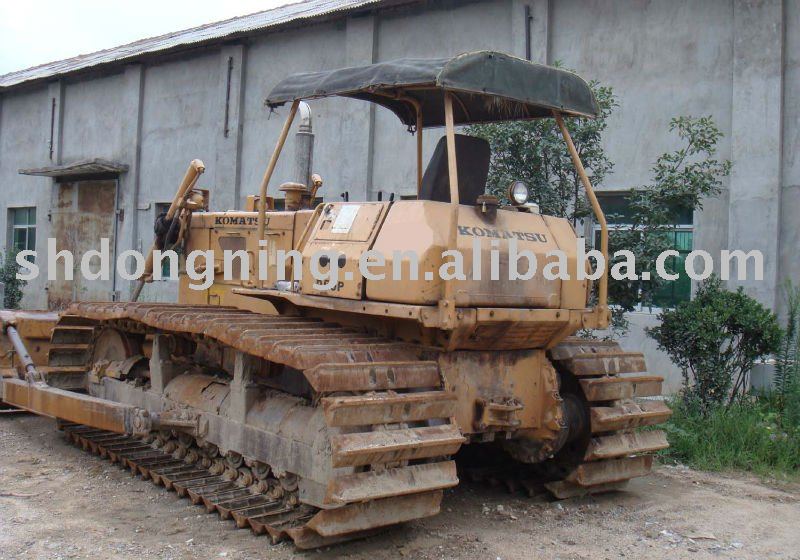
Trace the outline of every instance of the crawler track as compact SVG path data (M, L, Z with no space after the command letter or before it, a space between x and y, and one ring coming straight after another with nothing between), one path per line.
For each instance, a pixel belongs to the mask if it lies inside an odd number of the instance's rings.
M358 538L394 524L437 514L444 489L458 484L453 456L464 440L454 420L455 395L445 389L434 349L384 339L370 333L311 318L262 315L232 308L162 304L81 303L73 307L56 329L57 338L76 339L50 355L72 367L91 360L104 333L117 332L140 338L131 346L141 353L144 336L156 333L179 336L199 348L210 343L257 361L251 380L199 373L192 366L163 389L153 392L142 378L116 374L111 395L130 405L158 395L162 411L189 409L201 414L202 437L166 430L138 439L78 425L65 426L70 440L172 490L258 534L268 534L273 541L292 539L299 548L311 548ZM642 354L622 352L615 343L570 338L548 352L559 373L570 435L567 445L545 463L467 470L467 476L535 494L546 488L559 499L617 489L629 479L649 473L654 451L668 446L662 431L636 431L639 427L661 423L671 414L664 403L640 398L660 395L662 378L645 374ZM236 419L227 407L236 392L255 386L264 406L248 405L246 418ZM290 383L302 378L308 385L302 394L284 393L274 383ZM93 380L86 389L105 391L102 369L91 368Z
M590 339L572 338L563 342L550 351L550 357L562 376L562 394L568 399L572 394L584 410L585 434L563 452L560 467L563 478L545 485L557 498L568 498L573 496L619 489L626 484L629 479L649 474L653 461L652 453L668 446L665 433L659 430L643 431L637 429L665 422L672 415L669 407L661 400L644 400L643 397L660 397L663 378L647 374L643 353L623 352L616 342Z
M549 351L549 356L561 375L561 395L573 409L572 419L579 423L580 436L568 444L553 458L540 464L509 464L499 461L476 465L466 464L462 470L462 477L494 487L503 487L512 493L522 492L532 496L548 492L558 499L562 499L623 489L630 479L648 475L651 470L654 452L668 447L665 433L660 430L643 431L638 428L662 423L670 417L671 411L662 401L645 398L661 396L662 377L647 374L643 353L622 351L616 342L591 339L569 338Z
M157 443L74 424L65 424L64 429L67 439L76 445L131 471L131 473L174 492L179 496L188 499L192 504L202 506L209 513L217 513L221 519L232 520L238 528L250 528L255 535L267 535L273 544L291 538L301 547L308 548L330 544L344 539L327 539L316 537L306 531L305 525L316 513L315 509L297 503L293 494L277 496L275 492L260 489L258 484L245 485L242 481L201 466L201 462L179 457L177 451L170 453L159 447ZM348 538L364 537L372 532L366 531L356 534L350 534Z
M149 333L175 334L215 343L284 369L284 374L304 377L313 391L313 399L294 398L292 409L308 409L306 416L287 414L273 429L278 434L291 422L293 432L323 430L330 437L325 453L309 454L306 444L285 438L275 445L281 455L292 458L277 466L253 438L243 437L232 450L242 457L256 457L268 467L298 477L315 475L314 481L324 492L325 509L305 508L314 514L302 528L287 529L280 537L290 536L299 547L306 548L357 537L381 527L437 514L444 489L458 484L453 456L464 440L452 419L455 403L455 395L446 391L436 362L423 359L424 350L416 345L390 341L359 330L302 317L267 316L231 308L161 304L81 303L73 307L65 318L67 322L92 321L97 333L105 329L142 334ZM324 424L315 426L311 410L321 410ZM304 472L288 470L287 463L303 467ZM207 478L207 473L198 473L199 478Z

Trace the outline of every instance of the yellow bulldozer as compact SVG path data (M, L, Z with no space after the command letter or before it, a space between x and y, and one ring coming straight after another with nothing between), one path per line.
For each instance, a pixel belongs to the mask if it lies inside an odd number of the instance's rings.
M369 535L385 527L438 513L444 490L459 484L456 458L464 457L464 472L488 472L546 487L557 499L618 489L629 479L649 473L653 452L668 446L663 431L637 429L666 421L671 411L658 397L663 379L647 374L642 354L622 351L616 343L574 335L608 326L607 272L598 281L594 298L590 280L580 278L576 233L568 220L540 214L520 182L510 186L508 206L485 192L491 153L486 141L456 133L457 125L550 117L557 122L601 230L599 251L608 257L606 222L563 118L596 116L598 109L589 86L576 74L494 52L475 52L444 59L408 59L287 77L267 96L270 109L288 108L288 115L257 194L249 196L245 211L207 212L208 195L196 187L204 164L193 161L168 212L156 224L155 250L180 248L185 260L193 251L215 251L204 269L214 281L200 290L186 273L180 276L179 303L79 302L57 316L41 315L51 338L46 356L27 348L45 329L30 327L37 315L2 313L3 343L13 351L2 378L2 400L8 405L55 418L68 439L258 533L311 548ZM362 99L390 110L417 136L417 197L399 200L315 202L321 178L281 184L285 205L279 211L268 187L300 103L332 96ZM564 251L570 279L492 280L492 260L507 262L512 244L546 262L549 251ZM428 166L423 170L422 129L445 127ZM383 254L385 268L401 275L362 275L365 253ZM455 250L462 254L465 274L442 278ZM155 252L150 252L144 273L153 275Z

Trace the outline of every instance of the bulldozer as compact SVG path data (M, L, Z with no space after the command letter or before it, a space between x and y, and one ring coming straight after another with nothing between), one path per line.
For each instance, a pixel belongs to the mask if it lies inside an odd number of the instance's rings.
M541 486L560 499L620 489L629 479L650 473L654 452L668 446L663 430L638 428L663 423L672 413L659 397L663 378L648 374L642 353L623 351L616 342L576 335L609 326L607 271L595 282L580 278L576 231L567 219L541 214L520 181L510 185L507 204L485 192L491 155L487 141L457 133L457 127L469 124L555 118L600 230L599 250L608 261L608 231L604 215L566 125L567 117L595 118L599 110L589 85L574 73L496 52L472 52L450 58L397 60L329 71L292 75L279 82L265 99L270 110L289 110L257 194L248 197L245 211L208 211L208 192L196 187L205 166L197 159L191 164L167 213L156 220L156 239L131 302L76 302L57 317L45 362L30 355L23 335L30 315L0 314L5 342L15 354L1 382L4 403L55 419L70 441L107 458L272 541L290 539L300 548L313 548L371 535L387 527L438 514L445 490L456 486L464 472L496 473ZM368 201L316 201L322 178L280 184L283 208L268 189L300 103L334 96L363 100L390 110L416 137L416 197ZM212 249L213 283L201 289L181 273L178 304L135 301L154 272L155 250L180 248L183 255ZM512 243L545 261L550 250L564 251L570 279L492 279L492 260L507 262ZM384 255L386 268L401 271L399 277L360 274L359 264L369 250ZM445 128L427 167L423 168L423 129ZM440 273L455 249L463 255L465 274L446 278ZM336 282L323 283L315 277L337 270ZM293 253L281 271L277 255Z

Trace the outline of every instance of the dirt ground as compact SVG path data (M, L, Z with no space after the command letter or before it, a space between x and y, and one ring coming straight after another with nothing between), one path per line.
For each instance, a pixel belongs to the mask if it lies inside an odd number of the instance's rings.
M25 415L0 415L0 558L110 558L119 559L250 558L455 559L479 559L556 558L560 559L641 558L800 558L800 485L768 486L752 478L713 475L682 468L662 467L651 477L634 481L625 493L560 502L509 494L503 489L466 483L447 493L441 515L398 527L370 539L312 552L298 552L287 542L272 547L267 539L236 528L173 494L66 443L51 420Z

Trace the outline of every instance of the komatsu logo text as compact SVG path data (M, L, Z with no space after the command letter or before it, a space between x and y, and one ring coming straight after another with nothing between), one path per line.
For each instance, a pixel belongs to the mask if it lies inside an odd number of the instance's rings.
M546 243L547 239L546 234L527 232L491 229L478 226L467 226L457 225L459 235L474 237L484 237L500 239L508 239L515 238L519 240L526 241Z
M258 221L258 217L248 216L215 216L215 225L234 226L248 226L257 225Z

